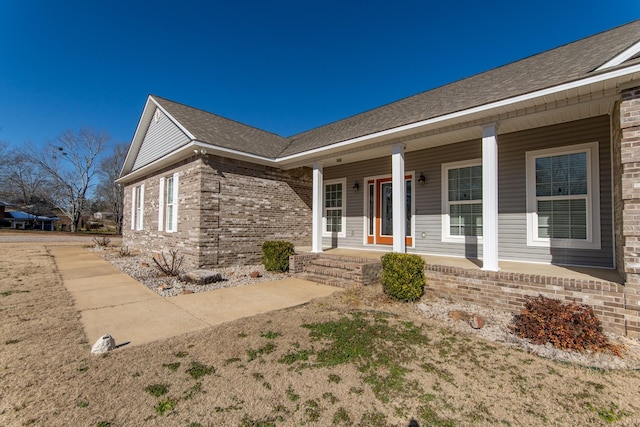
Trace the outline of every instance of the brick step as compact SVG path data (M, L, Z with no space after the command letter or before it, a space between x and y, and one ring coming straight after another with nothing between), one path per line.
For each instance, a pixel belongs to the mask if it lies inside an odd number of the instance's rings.
M322 254L318 254L317 259L333 260L338 261L345 263L362 264L375 264L380 263L380 259L376 258L368 258L358 257L339 255L333 255L325 253L320 253Z
M362 271L363 265L362 263L348 262L341 260L320 257L316 259L310 261L310 264L327 268L339 269L343 270L354 271Z
M331 286L339 287L344 289L348 289L358 285L356 282L342 278L333 277L318 275L307 273L296 273L295 277L305 280L326 285Z
M362 276L361 272L356 272L356 271L333 267L328 267L320 265L309 264L303 267L303 272L318 276L326 276L334 278L341 278L346 280L350 280L362 283Z
M310 275L316 278L324 278L316 280L321 283L330 282L335 279L346 280L361 285L368 285L379 283L380 278L381 266L380 260L376 259L355 257L338 255L330 255L323 253L321 254L304 254L292 256L291 263L291 269L292 273L301 273Z

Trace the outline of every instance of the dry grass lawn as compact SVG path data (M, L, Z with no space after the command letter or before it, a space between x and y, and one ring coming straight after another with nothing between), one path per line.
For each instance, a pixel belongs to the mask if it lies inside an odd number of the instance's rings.
M375 289L349 291L303 306L245 319L194 333L146 345L120 348L104 356L93 357L72 302L56 272L55 263L43 244L0 244L0 426L138 426L143 425L198 426L350 426L408 426L413 418L420 426L455 426L478 425L535 426L640 425L640 371L602 371L559 363L446 329L419 316L410 307L389 302Z

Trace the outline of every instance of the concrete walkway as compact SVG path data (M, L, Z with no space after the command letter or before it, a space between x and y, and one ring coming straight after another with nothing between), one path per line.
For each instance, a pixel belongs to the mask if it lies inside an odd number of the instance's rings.
M98 256L76 246L48 246L65 286L74 299L75 306L80 313L87 340L92 345L104 332L114 336L117 344L128 343L138 345L174 336L245 317L307 303L315 298L329 295L342 289L293 278L276 281L165 298L157 294Z

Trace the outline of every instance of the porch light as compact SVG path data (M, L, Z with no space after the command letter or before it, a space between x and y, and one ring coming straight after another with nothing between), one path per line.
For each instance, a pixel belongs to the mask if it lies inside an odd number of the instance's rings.
M426 176L421 171L419 178L418 177L418 182L420 186L424 186L426 182Z
M358 182L356 181L355 180L353 187L352 186L353 190L353 191L357 193L359 190L360 186Z

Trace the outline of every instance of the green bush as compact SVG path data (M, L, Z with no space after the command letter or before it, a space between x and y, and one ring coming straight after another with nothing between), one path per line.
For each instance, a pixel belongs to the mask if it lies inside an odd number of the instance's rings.
M289 270L289 256L295 254L294 247L292 243L284 241L265 241L262 246L262 259L264 266L267 271L281 272L285 272Z
M382 258L382 282L385 293L396 299L404 301L416 301L422 296L425 284L424 267L424 261L420 256L411 254L391 253L387 253Z

